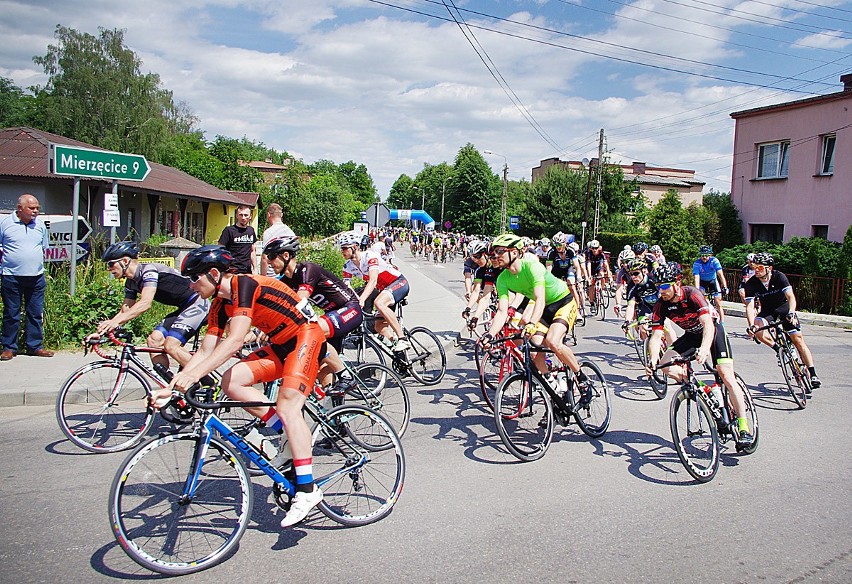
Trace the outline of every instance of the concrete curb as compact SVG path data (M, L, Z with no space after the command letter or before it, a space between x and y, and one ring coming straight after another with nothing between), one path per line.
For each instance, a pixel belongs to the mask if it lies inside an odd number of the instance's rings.
M852 329L852 317L848 317L836 315L830 315L817 313L797 312L798 316L801 323L818 326L824 326L837 328ZM723 300L722 304L725 314L729 314L733 316L745 317L745 308L743 304Z

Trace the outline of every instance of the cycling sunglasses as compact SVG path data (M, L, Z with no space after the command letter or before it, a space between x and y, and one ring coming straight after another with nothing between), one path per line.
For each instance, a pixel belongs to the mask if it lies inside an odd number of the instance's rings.
M666 283L662 283L656 284L656 288L660 291L664 291L670 289L674 284L674 282L668 282Z
M475 259L480 259L487 253L484 251L482 251L472 255L471 257Z
M201 277L206 275L208 273L204 273L192 274L188 276L190 282L194 283L198 282Z
M642 275L642 271L631 271L630 274L632 276L640 276Z
M509 248L497 248L499 249L494 249L489 252L489 257L494 258L498 257L503 254L509 251Z
M110 269L116 264L120 263L120 260L112 260L106 262L107 267Z

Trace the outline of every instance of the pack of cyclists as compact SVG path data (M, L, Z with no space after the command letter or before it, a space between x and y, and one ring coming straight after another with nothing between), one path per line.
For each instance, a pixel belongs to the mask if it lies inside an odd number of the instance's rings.
M281 380L275 407L245 408L268 426L286 433L298 490L281 524L285 528L302 521L323 498L312 477L310 433L301 410L318 376L335 375L331 393L342 393L353 382L339 356L345 336L360 326L366 315L375 312L375 329L395 353L411 350L394 309L410 292L409 280L374 246L409 242L413 253L422 244L424 251L438 245L452 253L464 246L465 307L461 316L473 330L490 306L494 308L487 330L478 340L487 349L510 321L533 343L545 346L578 379L582 405L587 379L574 352L564 341L587 303L594 301L596 279L615 284L626 305L622 315L624 327L639 319L651 323L639 333L648 339L647 375L675 356L694 349L698 363L711 362L730 395L742 446L753 441L742 390L735 379L732 348L722 321L721 296L729 291L721 267L709 246L701 246L688 284L679 263L667 262L660 247L639 242L620 251L616 258L616 275L611 272L609 254L595 238L582 250L573 235L560 232L536 242L507 232L492 239L471 238L461 234L434 234L410 230L379 233L365 247L361 233L343 232L335 240L345 263L342 276L297 258L302 246L297 236L284 236L268 242L262 252L275 277L235 273L235 257L222 246L208 244L190 252L179 271L157 263L140 264L136 245L124 241L109 246L102 257L114 278L125 278L125 298L119 313L97 325L95 335L108 333L146 311L154 300L176 308L148 336L147 346L164 350L154 358L167 368L171 357L180 368L166 389L153 391L151 403L159 408L174 391L185 391L197 382L211 383L210 374L238 353L253 328L263 333L265 343L227 370L220 379L223 393L236 401L261 402L265 399L255 384ZM740 291L746 307L747 333L776 350L772 337L756 328L780 320L807 367L813 389L821 385L796 315L796 299L787 277L775 268L771 254L750 254ZM207 330L198 350L192 355L184 346L207 323ZM685 369L671 364L663 372L677 381L684 381ZM541 373L550 367L541 351L533 358ZM350 280L363 279L364 287L353 290ZM675 324L683 333L677 337L667 322ZM668 348L661 352L665 335Z

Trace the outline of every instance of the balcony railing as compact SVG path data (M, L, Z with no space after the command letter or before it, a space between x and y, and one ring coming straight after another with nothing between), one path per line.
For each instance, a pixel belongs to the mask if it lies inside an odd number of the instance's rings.
M840 307L843 303L849 281L844 279L794 274L786 273L796 295L798 309L816 313L837 314ZM724 272L731 292L725 300L740 301L737 289L742 278L741 270L725 268Z

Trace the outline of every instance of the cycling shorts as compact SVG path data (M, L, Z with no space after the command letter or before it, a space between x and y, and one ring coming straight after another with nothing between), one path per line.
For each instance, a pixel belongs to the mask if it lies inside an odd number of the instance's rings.
M198 331L207 321L208 314L211 304L209 300L203 299L197 295L194 300L186 306L178 309L169 314L153 329L160 332L165 337L173 337L179 340L182 345L195 336Z
M395 309L397 303L407 296L410 290L409 284L404 276L400 276L382 290L374 289L369 296L365 299L363 311L367 313L374 313L374 303L379 294L386 292L390 294L393 298L393 302L389 305L391 309ZM360 295L363 288L355 290Z
M541 322L549 326L554 323L559 323L564 324L570 331L575 322L578 312L578 306L572 295L568 294L563 298L545 306L541 319Z
M326 353L326 338L319 324L315 322L310 322L299 327L296 335L284 343L263 346L254 351L243 360L251 370L253 377L252 384L269 382L281 379L281 387L295 389L307 397L313 390L320 362Z
M321 318L325 320L331 333L327 340L328 344L332 346L340 353L342 350L342 344L345 337L363 323L363 314L358 300L353 300L342 307L335 310L325 312Z
M713 341L711 345L711 358L714 366L718 363L733 363L733 354L724 326L720 323L715 323L715 333ZM691 349L697 349L701 347L703 333L699 331L697 332L687 332L673 343L672 348L680 354L686 353Z
M721 291L718 284L718 280L709 281L699 280L700 288L702 292L708 293L714 298L721 296Z
M773 311L758 314L757 317L767 324L777 321L780 321L784 330L790 335L802 333L801 332L800 324L793 324L786 319L786 316L789 312L789 305L785 302ZM759 328L765 324L755 323Z

